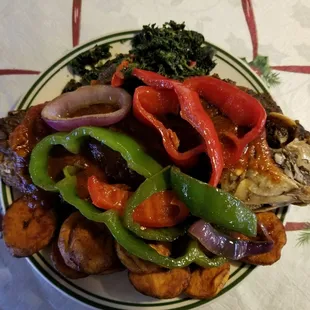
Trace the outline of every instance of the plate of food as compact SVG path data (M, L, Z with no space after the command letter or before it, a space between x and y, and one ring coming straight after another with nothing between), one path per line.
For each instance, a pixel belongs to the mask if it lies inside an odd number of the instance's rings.
M100 309L191 309L209 303L234 287L248 276L255 267L274 264L280 259L286 236L283 224L288 205L305 206L310 202L309 167L305 164L310 155L310 135L300 123L283 114L262 81L246 63L206 40L201 34L186 29L184 25L170 21L162 26L148 25L139 30L111 34L91 41L72 50L43 72L25 95L14 111L8 111L8 116L0 120L1 146L0 150L1 202L3 217L3 239L12 256L25 257L34 269L57 289L82 303Z

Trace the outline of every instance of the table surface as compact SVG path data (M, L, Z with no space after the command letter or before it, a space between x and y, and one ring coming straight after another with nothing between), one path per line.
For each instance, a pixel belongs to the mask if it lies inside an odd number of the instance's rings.
M281 81L279 85L271 88L271 93L287 115L299 120L310 130L310 107L310 1L288 0L263 0L257 1L221 0L147 0L104 0L82 1L80 12L78 8L81 1L63 0L46 1L32 0L0 0L0 116L4 115L6 111L13 108L37 77L36 71L43 71L58 58L68 52L73 46L108 33L131 29L139 29L144 24L155 23L160 24L170 20L185 21L188 28L202 32L207 40L216 44L239 57L246 57L249 62L258 54L269 57L269 64L273 66ZM281 260L272 266L258 268L238 286L207 306L210 309L224 310L233 309L294 309L298 310L309 309L310 297L310 244L300 247L296 246L299 232L288 232L288 242L283 251ZM0 309L6 310L17 309L27 310L70 309L80 310L88 308L63 295L39 277L24 259L12 259L0 239ZM287 215L286 222L301 222L310 221L310 208L291 207ZM17 74L26 72L6 69L33 70L28 74ZM74 18L74 32L72 28L72 8L75 7Z

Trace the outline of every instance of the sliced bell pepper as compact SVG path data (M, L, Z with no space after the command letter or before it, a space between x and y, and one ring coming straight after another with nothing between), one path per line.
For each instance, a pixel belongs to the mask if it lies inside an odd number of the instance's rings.
M169 269L186 267L193 263L205 268L210 268L219 266L225 263L227 260L222 257L208 258L201 249L197 241L191 241L184 255L178 258L173 258L161 255L158 253L141 239L128 231L123 225L117 211L113 210L102 212L88 202L79 198L76 192L76 178L74 175L70 175L70 171L65 172L65 178L56 184L56 188L60 193L65 201L72 205L79 210L82 215L92 221L104 223L106 225L117 242L131 254L143 259L154 263L158 265Z
M148 85L161 89L173 89L177 95L181 109L181 117L190 123L200 134L204 140L204 144L195 149L194 155L204 150L208 155L210 159L212 167L212 172L209 184L216 187L219 182L224 165L222 149L218 136L213 123L206 111L204 110L197 92L191 90L183 85L179 82L172 80L170 80L156 73L134 68L133 71L133 75L137 77ZM134 98L134 110L139 101L135 93L136 103Z
M118 66L116 69L115 73L113 74L111 82L111 86L115 87L119 87L123 85L124 81L124 75L122 71L123 70L128 67L129 63L129 61L127 60L123 60Z
M88 178L87 185L88 191L93 204L97 207L106 210L112 209L118 211L120 215L122 215L126 205L126 203L132 193L128 189L126 185L118 184L114 184L112 185L105 182L100 181L96 176L92 176Z
M210 186L217 186L220 180L224 164L222 149L216 130L213 123L211 119L201 104L200 99L197 93L187 88L180 84L175 84L175 91L178 96L181 108L181 117L191 124L200 134L204 140L204 150L208 155L210 159L212 168L212 173L209 182Z
M251 129L240 138L231 132L226 132L225 135L232 143L224 144L225 166L233 165L239 160L247 144L256 139L262 132L265 126L266 118L266 114L265 110L258 100L233 85L216 78L208 76L204 76L200 77L193 77L185 80L184 85L192 90L198 92L200 96L207 100L211 104L215 106L224 114L237 125Z
M152 195L141 203L135 210L133 214L133 220L143 226L149 228L155 228L172 227L184 221L189 214L188 210L184 203L177 199L175 194L171 191L161 191ZM114 184L112 185L99 180L95 175L88 178L88 191L93 204L97 207L107 210L112 209L117 210L120 215L123 215L128 199L132 194L126 185L118 184Z
M161 191L154 194L147 199L142 202L135 210L133 214L133 220L143 226L149 228L153 228L172 227L183 222L187 217L189 215L189 211L185 204L178 199L173 191L165 190L167 191Z
M127 161L128 167L147 178L157 173L162 170L162 167L142 150L141 146L133 139L123 134L108 129L95 127L81 127L74 130L70 133L57 133L46 137L36 145L31 154L29 166L29 172L34 184L47 191L58 191L55 187L55 182L50 177L48 173L48 155L53 146L58 145L63 145L70 153L78 154L83 141L87 137L91 137L110 147L112 149L119 152L126 161Z
M47 191L58 191L56 184L50 177L48 173L48 154L54 145L62 145L72 153L78 154L83 141L87 137L91 137L112 148L113 150L118 151L127 162L129 167L145 177L148 178L156 174L162 170L162 167L148 155L142 151L140 145L131 138L125 135L105 128L89 127L81 127L74 130L70 133L56 133L45 138L38 143L31 154L29 166L29 172L34 184ZM185 233L185 227L174 227L172 228L162 228L155 231L151 229L147 229L143 231L144 235L159 241L170 241L174 240L180 235ZM136 223L135 228L140 225ZM166 187L161 190L168 189Z
M257 220L255 214L248 208L244 206L242 202L230 194L191 177L183 173L177 167L171 167L171 182L173 190L177 193L178 198L186 204L192 214L210 223L218 225L226 229L239 232L247 236L256 236L257 232Z
M133 100L133 111L136 118L148 126L154 126L161 135L165 149L172 161L177 165L183 167L191 167L197 160L199 154L203 152L203 146L201 145L182 153L178 151L179 144L179 140L175 132L170 129L167 129L162 122L157 119L156 117L169 113L178 114L179 110L179 106L178 99L174 92L170 90L157 90L151 87L146 86L143 86L136 88Z
M138 236L145 239L149 240L166 241L173 241L186 232L185 226L176 226L168 228L158 228L154 229L142 227L139 223L134 221L134 213L138 206L142 204L146 200L154 194L165 190L169 189L170 185L170 167L166 167L165 169L144 181L130 198L127 203L126 206L123 219L124 219L124 225L130 230Z

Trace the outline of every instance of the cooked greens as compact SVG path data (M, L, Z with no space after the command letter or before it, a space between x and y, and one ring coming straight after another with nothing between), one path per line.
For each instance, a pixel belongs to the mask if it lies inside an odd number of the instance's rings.
M214 68L215 62L212 60L214 55L214 49L206 43L203 35L195 31L185 30L185 23L179 24L171 20L169 23L165 23L162 28L157 27L155 24L144 26L141 32L136 35L132 40L132 49L128 52L133 56L134 65L139 68L159 73L170 78L181 80L189 76L206 75Z
M84 75L96 69L96 65L102 60L107 59L111 56L110 49L110 45L104 45L98 46L96 45L95 47L79 55L75 58L69 62L68 66L69 66L71 72L75 75L83 76Z
M64 88L63 92L72 91L83 85L89 85L92 80L100 80L100 83L105 84L110 83L112 76L116 69L123 59L128 59L130 64L125 71L125 76L129 76L132 68L136 67L147 70L153 71L174 79L182 80L190 76L195 76L208 75L215 65L213 58L215 52L213 48L205 42L204 36L196 31L186 30L184 22L180 24L172 21L159 27L154 24L142 26L143 28L131 41L132 48L128 54L120 54L106 62L102 61L111 57L110 46L106 45L96 46L90 50L83 53L68 63L69 72L82 78L78 81L71 79Z
M79 55L68 63L68 67L69 71L73 74L81 77L81 81L76 81L75 79L71 79L65 86L62 93L76 90L83 85L89 85L92 80L97 80L100 72L104 69L105 64L102 64L102 61L107 59L111 56L110 49L110 45L103 45L97 46L97 45L89 50Z

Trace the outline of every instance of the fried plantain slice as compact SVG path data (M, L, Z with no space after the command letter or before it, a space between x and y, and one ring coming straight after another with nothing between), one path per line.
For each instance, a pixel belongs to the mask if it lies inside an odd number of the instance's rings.
M135 256L128 253L122 246L117 243L116 244L116 250L118 257L123 265L130 271L134 273L146 274L151 273L162 271L163 269L162 267L151 262L143 260ZM148 244L152 247L160 254L165 256L169 256L171 253L171 244L166 242L159 242L155 244Z
M67 278L74 279L83 278L89 276L85 273L83 273L75 270L66 265L58 247L57 241L56 241L52 243L51 259L53 264L56 269Z
M180 295L187 287L190 281L190 272L189 268L176 268L170 270L147 274L141 274L129 272L128 276L130 281L137 291L145 295L150 296L155 298L164 299L174 298Z
M102 274L108 271L113 271L119 262L114 247L114 239L104 224L92 222L82 216L79 212L75 212L67 218L61 227L58 242L59 250L64 260L65 264L75 270L89 274Z
M69 242L71 233L74 228L77 224L78 221L81 220L82 216L79 212L75 212L70 215L67 218L63 223L60 229L58 240L58 248L60 253L63 258L66 265L71 268L77 271L79 271L78 267L71 258L70 255L70 251Z
M191 276L189 284L185 291L186 294L193 298L204 299L208 299L216 296L222 289L229 278L230 272L230 263L226 263L221 266L212 268L199 268L195 270L191 273Z
M256 213L257 218L264 226L268 232L269 236L274 242L274 246L272 250L268 253L249 256L242 259L242 261L250 264L259 265L270 265L276 262L280 259L282 249L286 243L287 239L285 229L282 222L280 220L274 213L270 212L266 212L262 213ZM260 239L264 236L262 231L258 230L258 238ZM249 239L242 235L241 239Z
M30 256L37 252L38 252L49 244L54 234L56 227L56 217L54 211L50 208L42 206L41 201L37 200L30 196L25 195L13 202L13 203L8 209L3 219L3 235L4 241L10 252L13 256L22 257Z

